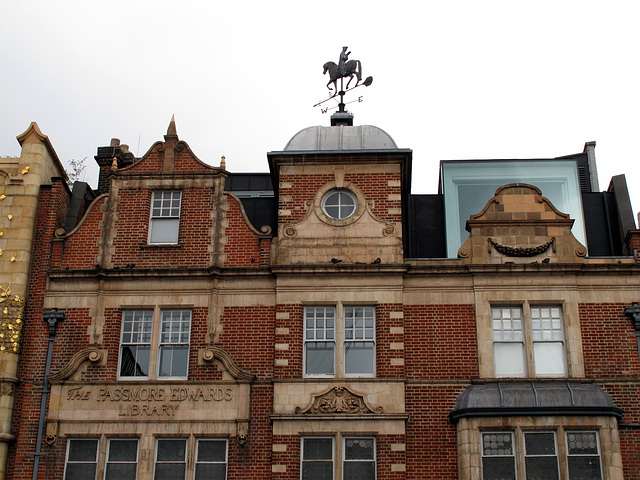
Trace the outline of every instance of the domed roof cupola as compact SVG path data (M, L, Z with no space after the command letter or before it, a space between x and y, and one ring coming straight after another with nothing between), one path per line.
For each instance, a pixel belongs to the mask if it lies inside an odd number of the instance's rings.
M303 152L314 151L319 152L365 150L397 150L398 148L392 137L382 129L369 125L359 126L336 126L330 127L314 126L303 129L294 135L285 146L284 151L289 152Z

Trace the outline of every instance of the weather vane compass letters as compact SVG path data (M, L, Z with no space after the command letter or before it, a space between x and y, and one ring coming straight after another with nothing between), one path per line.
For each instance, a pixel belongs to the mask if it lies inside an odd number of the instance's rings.
M373 79L370 75L362 82L362 68L360 60L349 60L350 52L346 45L340 54L338 63L330 61L325 63L323 74L329 73L330 80L327 84L327 88L332 95L330 97L315 104L314 107L320 106L333 99L339 95L339 101L338 106L321 108L322 113L338 108L340 112L346 112L345 108L344 95L348 92L363 85L368 87L372 83ZM362 102L362 96L360 96L356 99L346 103ZM350 88L351 83L355 76L356 82L354 86ZM349 78L345 88L344 84L344 78ZM340 88L338 91L338 79L340 82Z

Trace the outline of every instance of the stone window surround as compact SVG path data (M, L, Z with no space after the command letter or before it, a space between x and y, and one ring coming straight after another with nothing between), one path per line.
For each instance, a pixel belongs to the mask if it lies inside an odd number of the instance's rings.
M360 189L352 182L345 182L338 176L335 181L329 182L317 190L312 207L314 212L320 220L329 225L339 227L350 225L354 223L360 219L366 208L366 200L364 195ZM348 217L344 219L335 219L327 215L322 208L324 197L332 190L336 190L341 189L347 190L356 197L357 203L355 211Z
M564 338L564 327L563 308L561 304L543 303L541 304L524 301L522 305L518 304L510 305L497 304L491 305L492 310L501 310L505 308L516 309L520 311L520 318L522 325L521 331L524 337L520 340L494 340L494 356L495 354L496 343L519 343L523 345L525 357L525 375L513 375L516 377L538 377L565 378L567 370L566 362L567 350L566 342ZM534 329L532 324L534 317L532 310L535 308L559 308L562 325L562 330L563 338L556 340L535 340L533 333ZM535 355L535 343L561 343L563 348L564 364L565 375L560 375L544 374L538 373L536 366L537 359ZM494 376L498 376L495 372L496 367L494 359ZM508 375L501 375L500 378L512 377Z
M158 372L160 351L160 333L162 318L162 312L169 310L187 310L192 311L193 305L168 306L162 305L157 305L153 306L143 306L145 307L128 306L121 309L121 319L119 352L117 376L118 381L162 380L188 380L189 354L187 354L187 375L183 377L170 377L166 376L160 377ZM150 348L148 376L121 376L122 348L122 333L125 311L134 311L139 310L153 311L152 318L151 344ZM193 324L192 314L190 323ZM189 337L189 351L191 342Z
M622 479L622 468L617 421L616 417L561 416L555 417L539 416L515 417L478 417L461 419L457 427L459 480L482 479L482 434L494 432L513 432L516 456L516 478L526 478L524 470L524 455L523 432L556 432L557 452L560 469L560 480L568 480L566 432L597 432L599 447L599 453L603 479L615 480Z
M334 480L342 480L343 476L343 469L345 461L345 441L350 438L373 440L373 461L375 468L374 478L377 478L377 444L375 435L367 434L360 435L356 434L349 434L338 432L332 435L303 435L300 439L300 475L303 480L302 474L302 470L304 451L304 443L306 439L311 439L315 438L322 439L330 439L332 443L332 460L334 476L333 477Z
M187 478L193 478L196 464L196 449L199 441L218 441L225 442L226 446L226 453L225 464L228 465L229 442L228 438L197 435L191 435L187 436L162 436L158 435L132 436L123 436L117 435L113 436L99 435L76 437L69 437L67 441L67 445L65 457L65 472L67 467L69 446L72 441L83 440L93 440L98 442L96 460L96 478L100 479L104 478L105 474L106 466L108 462L108 445L111 440L134 440L138 442L137 449L137 474L136 478L153 478L157 448L157 439L168 439L187 440L186 459Z
M149 217L148 240L148 245L177 245L179 241L179 228L182 206L182 190L177 190L157 189L151 191L150 213ZM154 223L157 220L170 220L177 221L178 225L176 233L176 242L152 242ZM165 209L161 204L160 209L160 214L154 216L154 202L156 199L156 194L162 194L160 198L161 203L164 199L164 193L170 193L172 197L174 193L179 193L178 198L178 215L176 216L170 214L172 207L169 208L169 215L166 215Z
M505 286L500 291L494 288L484 289L481 285L476 288L475 302L478 339L479 370L480 378L495 378L494 367L493 334L491 319L491 306L519 306L526 310L532 305L557 305L562 306L564 325L565 351L567 363L567 378L584 378L584 364L578 305L578 296L577 292L564 289L562 285L551 285L547 288L533 288L529 285L526 290L514 281L513 285ZM533 357L532 344L528 342L526 346L528 373L533 371Z
M307 374L305 369L306 361L306 349L303 345L303 377L308 378L372 378L376 376L376 338L377 334L375 305L368 303L355 303L338 301L332 304L323 303L319 304L314 304L310 303L304 305L304 311L306 312L306 307L318 307L327 306L335 308L335 336L334 340L335 345L334 356L334 373L321 375L317 374ZM345 374L345 345L347 342L345 339L345 322L344 307L374 307L373 371L371 374ZM306 325L303 324L303 344L306 344ZM306 315L303 311L303 322L306 322Z

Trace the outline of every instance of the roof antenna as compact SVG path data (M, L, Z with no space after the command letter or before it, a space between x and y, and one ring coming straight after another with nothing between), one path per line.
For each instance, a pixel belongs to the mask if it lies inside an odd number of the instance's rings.
M139 157L139 148L140 144L141 134L139 134L138 144L137 146L136 157Z

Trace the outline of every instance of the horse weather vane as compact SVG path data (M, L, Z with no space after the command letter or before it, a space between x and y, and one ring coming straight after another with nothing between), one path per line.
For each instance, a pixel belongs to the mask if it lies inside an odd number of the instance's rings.
M340 54L338 64L332 61L326 62L323 66L323 74L329 73L330 79L326 86L332 94L330 97L315 104L314 107L320 106L333 99L339 95L340 99L337 107L327 107L321 108L322 113L338 108L338 112L346 113L345 106L344 95L348 92L363 85L367 87L372 83L373 79L370 75L362 82L362 68L360 60L349 60L350 51L346 45ZM362 102L362 96L357 97L359 98L346 103ZM350 88L350 84L356 76L356 84ZM344 78L349 78L345 88L344 84ZM338 80L340 81L340 91L337 86Z

